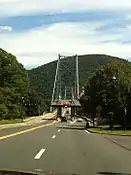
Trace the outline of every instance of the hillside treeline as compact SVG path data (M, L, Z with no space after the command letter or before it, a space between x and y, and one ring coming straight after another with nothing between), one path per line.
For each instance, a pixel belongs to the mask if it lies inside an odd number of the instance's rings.
M41 104L41 109L47 111L49 110L50 106L51 99L53 87L53 83L54 83L56 69L57 61L54 61L49 63L33 69L28 71L31 84L31 87L38 93L41 98L42 103ZM86 84L87 81L89 76L94 72L95 72L97 68L108 63L112 60L116 59L117 60L122 60L122 59L106 55L96 54L92 55L79 55L79 71L80 87L80 91L82 90L82 86ZM64 81L66 81L65 84L70 84L70 76L67 76L67 74ZM71 63L74 58L75 57L69 57ZM68 65L69 70L72 66L73 68L72 64L69 64Z

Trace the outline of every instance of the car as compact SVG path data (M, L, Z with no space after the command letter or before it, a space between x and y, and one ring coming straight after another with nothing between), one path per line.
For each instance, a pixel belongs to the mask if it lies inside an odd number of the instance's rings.
M77 121L79 122L83 122L83 119L82 118L78 118Z

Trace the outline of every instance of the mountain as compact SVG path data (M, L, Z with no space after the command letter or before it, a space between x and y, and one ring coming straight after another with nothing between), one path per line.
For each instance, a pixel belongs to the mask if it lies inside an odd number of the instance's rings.
M49 63L33 69L28 71L28 73L31 83L32 88L38 93L41 98L42 103L41 105L41 109L44 110L48 110L50 105L51 98L55 74L56 69L57 61L54 61ZM79 58L79 69L80 87L81 87L86 84L88 78L98 67L106 64L115 59L122 59L120 58L107 55L94 54L92 55L80 55ZM69 57L68 59L73 59L73 57ZM68 78L67 83L69 80Z

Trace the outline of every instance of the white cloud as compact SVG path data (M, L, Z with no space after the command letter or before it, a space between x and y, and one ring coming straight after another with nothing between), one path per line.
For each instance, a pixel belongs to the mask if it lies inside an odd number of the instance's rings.
M60 0L18 0L0 0L0 17L11 16L20 15L24 15L37 13L46 12L52 12L50 13L57 12L74 11L89 10L87 11L92 10L131 10L131 0L109 0L111 1L104 0L91 0L93 1L87 0L64 0L66 1Z
M0 31L12 32L10 31L12 31L12 27L10 26L8 26L0 25Z
M72 54L96 54L94 53L107 54L127 58L131 57L131 45L129 44L122 45L122 44L115 42L103 43L103 41L111 40L115 40L123 38L125 34L111 34L101 36L96 34L94 30L98 27L103 26L102 22L95 23L91 22L85 23L69 23L53 24L52 26L36 28L27 32L20 33L14 34L16 33L12 33L4 34L0 35L0 46L6 50L17 56L18 60L22 63L27 67L31 66L35 67L39 65L44 64L57 59L57 54L61 53Z
M127 14L125 17L126 20L131 20L131 14Z
M131 29L131 25L130 26L129 24L128 29Z

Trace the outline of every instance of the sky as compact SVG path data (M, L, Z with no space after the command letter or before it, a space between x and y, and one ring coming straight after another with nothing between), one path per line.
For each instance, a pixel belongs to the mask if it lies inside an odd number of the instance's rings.
M59 0L0 0L0 47L13 54L17 56L18 61L22 63L25 68L30 69L51 62L49 61L57 60L59 54L66 55L72 55L76 54L80 55L87 54L106 54L119 57L130 60L131 58L131 0L109 0L111 1L103 0L65 0L67 1Z

